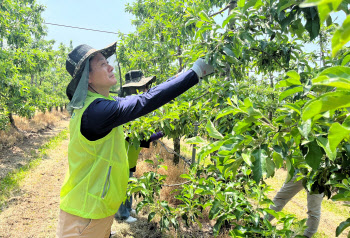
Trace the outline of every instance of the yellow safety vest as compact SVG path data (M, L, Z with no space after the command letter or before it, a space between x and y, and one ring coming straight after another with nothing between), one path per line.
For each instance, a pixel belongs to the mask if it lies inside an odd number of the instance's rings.
M130 169L134 168L136 166L139 154L142 148L140 147L139 146L137 150L134 145L131 144L126 141L125 142L125 146L127 150L127 154L128 158L129 166Z
M70 133L70 142L68 148L68 157L69 167L60 195L60 208L65 212L85 218L94 219L101 219L112 215L116 213L126 194L126 190L129 177L129 168L122 125L114 128L109 134L102 138L95 141L90 141L81 134L81 121L83 113L90 104L97 98L104 98L108 100L115 100L111 97L106 97L89 91L82 109L74 110L71 118L69 127Z

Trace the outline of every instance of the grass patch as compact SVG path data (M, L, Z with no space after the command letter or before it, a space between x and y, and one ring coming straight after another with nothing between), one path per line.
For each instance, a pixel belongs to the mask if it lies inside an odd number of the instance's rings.
M0 182L0 212L2 211L2 207L6 204L6 202L11 195L11 192L19 188L19 183L30 171L32 169L38 166L43 158L47 155L48 151L55 148L64 140L68 138L68 130L66 129L60 132L59 134L52 138L46 143L40 147L33 160L27 164L7 174Z

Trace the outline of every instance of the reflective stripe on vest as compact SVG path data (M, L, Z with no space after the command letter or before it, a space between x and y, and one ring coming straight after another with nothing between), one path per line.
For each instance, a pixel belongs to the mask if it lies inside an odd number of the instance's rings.
M89 91L83 108L78 110L74 110L70 123L70 140L68 148L68 157L69 167L60 195L60 208L65 212L85 218L94 219L101 219L115 214L125 197L129 174L129 168L125 146L125 141L122 126L116 127L107 136L95 141L90 141L81 134L81 120L83 113L90 104L97 98L104 98L110 100L115 100L110 97L104 97Z

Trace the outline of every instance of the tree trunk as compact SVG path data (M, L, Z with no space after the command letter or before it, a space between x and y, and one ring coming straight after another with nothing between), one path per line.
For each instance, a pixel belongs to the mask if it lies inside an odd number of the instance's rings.
M270 71L270 87L273 88L274 88L274 85L272 73ZM273 116L273 112L271 111L269 111L269 116L268 117L271 122ZM272 100L274 100L274 94L272 94Z
M31 85L35 84L34 83L34 74L32 74L31 77Z
M178 57L179 67L178 73L179 73L183 70L182 59L182 55L181 57L182 52L181 45L178 46L178 50L177 54L179 58Z
M16 125L15 126L15 122L13 118L12 113L9 113L8 117L10 121L11 126L17 131L20 131Z
M320 63L321 67L324 67L325 65L324 48L323 50L324 47L323 46L323 38L322 34L323 34L321 30L319 35L320 39L320 52L321 50L320 55Z
M176 138L173 138L174 147L174 151L179 155L174 155L173 160L174 165L177 165L179 162L179 156L181 151L180 150L180 137Z

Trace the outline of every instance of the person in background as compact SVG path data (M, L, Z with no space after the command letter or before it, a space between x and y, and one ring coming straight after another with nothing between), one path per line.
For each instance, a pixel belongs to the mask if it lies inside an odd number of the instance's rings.
M321 204L323 199L324 193L318 194L312 194L311 195L309 191L305 191L307 192L307 204L308 210L307 212L308 216L307 223L307 227L304 233L304 237L310 238L317 232L320 220L321 214ZM302 179L297 181L296 182L297 175L293 175L295 176L288 182L283 184L282 188L281 188L273 199L274 205L271 205L269 208L275 211L281 211L286 204L300 191L304 188L302 183ZM273 215L269 215L268 220L270 221L274 219Z
M116 52L116 42L105 48L97 50L87 45L80 45L76 47L67 55L66 68L72 79L66 90L69 101L67 109L71 116L69 128L70 134L70 141L68 147L68 170L60 192L60 211L57 229L57 237L106 238L110 237L114 214L118 211L119 207L124 200L129 177L129 169L123 129L122 125L151 112L174 99L198 83L200 78L204 77L214 72L214 68L202 59L198 59L190 69L176 77L173 77L142 94L129 96L125 98L112 98L109 94L110 88L117 83L112 67L106 59Z
M151 85L155 80L157 76L145 77L144 76L141 70L134 70L126 73L125 78L125 85L123 85L123 89L124 95L129 96L135 94L139 92L147 92ZM162 132L157 132L152 135L148 141L144 140L140 141L140 145L137 149L130 140L129 142L129 137L126 138L125 145L127 152L128 159L129 165L129 177L132 177L134 172L136 172L136 166L138 157L140 152L142 148L149 148L151 142L156 140L164 136ZM132 207L132 197L127 198L125 202L121 204L115 216L116 219L124 221L130 223L137 221L137 219L131 215L136 215L136 211ZM118 97L112 97L116 99Z

